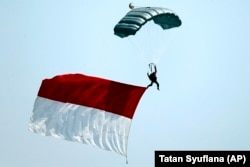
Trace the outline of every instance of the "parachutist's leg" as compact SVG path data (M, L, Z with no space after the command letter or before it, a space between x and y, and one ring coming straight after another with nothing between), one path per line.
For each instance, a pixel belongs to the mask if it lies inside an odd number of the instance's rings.
M158 91L159 89L159 84L156 80L155 84L156 83Z
M151 82L147 87L147 88L153 85L153 82Z

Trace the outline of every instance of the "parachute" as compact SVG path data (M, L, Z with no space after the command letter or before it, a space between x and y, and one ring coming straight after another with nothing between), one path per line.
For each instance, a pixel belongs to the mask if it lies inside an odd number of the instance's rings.
M181 26L182 23L179 17L172 11L168 9L159 7L140 7L138 8L132 8L118 23L114 28L114 34L122 38L126 37L130 35L134 35L139 31L141 27L149 21L153 19L154 23L162 27L164 30L173 28Z

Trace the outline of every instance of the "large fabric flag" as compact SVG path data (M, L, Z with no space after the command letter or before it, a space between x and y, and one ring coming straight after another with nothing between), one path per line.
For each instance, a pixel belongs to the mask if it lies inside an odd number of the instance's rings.
M45 79L43 80L37 97L35 101L33 110L28 129L33 132L46 136L52 136L61 139L88 144L94 146L107 150L114 151L122 155L127 156L127 145L130 126L134 113L139 101L146 89L145 87L136 86L117 82L101 78L79 74L67 74L65 75L60 75L50 79Z

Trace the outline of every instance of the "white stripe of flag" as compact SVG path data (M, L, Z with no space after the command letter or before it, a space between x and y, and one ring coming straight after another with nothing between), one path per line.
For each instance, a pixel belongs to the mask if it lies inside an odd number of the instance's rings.
M114 151L122 155L127 156L127 146L129 130L134 113L141 97L146 89L145 87L135 86L108 80L106 79L83 75L81 74L67 74L57 76L51 79L45 79L42 83L35 102L34 107L28 129L33 132L46 136L50 136L71 141L87 144L107 150Z

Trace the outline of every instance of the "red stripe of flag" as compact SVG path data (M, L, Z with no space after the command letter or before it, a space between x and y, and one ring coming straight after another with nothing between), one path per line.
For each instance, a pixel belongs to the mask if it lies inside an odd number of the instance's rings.
M124 116L132 119L136 108L139 101L146 89L145 87L130 85L109 80L81 74L67 74L56 76L51 79L44 79L38 93L38 96L61 102L68 103L76 104L99 109L103 110Z

